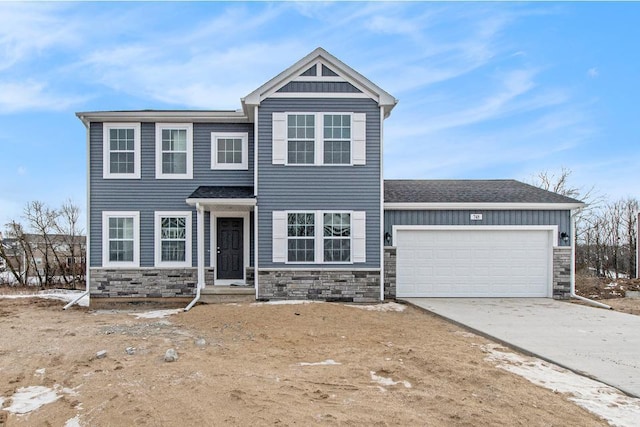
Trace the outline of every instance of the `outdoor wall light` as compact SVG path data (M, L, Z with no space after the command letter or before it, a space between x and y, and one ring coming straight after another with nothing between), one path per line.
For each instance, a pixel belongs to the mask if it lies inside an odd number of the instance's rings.
M569 240L569 234L565 232L563 232L560 234L560 238L561 238L563 242L567 243Z
M386 244L390 244L391 242L391 237L392 237L390 233L385 231L384 238Z

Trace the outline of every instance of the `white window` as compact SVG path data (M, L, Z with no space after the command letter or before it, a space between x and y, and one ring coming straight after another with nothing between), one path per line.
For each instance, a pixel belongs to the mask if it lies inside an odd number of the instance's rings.
M366 215L364 211L307 211L303 212L285 211L273 211L273 262L295 263L344 264L366 262Z
M272 146L272 164L301 165L366 165L366 114L362 113L273 113L272 120L273 142Z
M191 247L192 243L192 212L177 211L175 212L155 212L155 265L161 267L192 267Z
M156 179L191 179L193 176L193 128L192 124L182 124L156 123Z
M105 267L139 267L139 220L140 216L138 211L127 211L109 212L105 211L102 215L103 228L102 237L102 249L103 258L102 265Z
M300 212L298 213L287 213L287 261L291 263L296 262L307 263L311 263L315 262L315 212Z
M104 123L103 128L103 178L108 179L140 179L140 123Z
M323 220L324 227L323 238L323 252L324 262L347 263L351 261L351 213L323 213Z
M211 133L211 152L212 158L211 169L242 170L248 170L248 133L235 132L233 133Z

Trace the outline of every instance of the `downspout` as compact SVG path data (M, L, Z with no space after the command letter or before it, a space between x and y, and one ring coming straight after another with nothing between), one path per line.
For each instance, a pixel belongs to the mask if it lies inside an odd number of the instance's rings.
M87 199L86 224L87 231L85 241L85 283L86 289L81 295L64 306L62 310L66 310L75 304L84 297L90 294L90 225L91 221L90 214L90 141L90 123L86 121L85 116L79 116L86 129L86 144L87 156L86 163L87 167L86 178L87 188L86 195Z
M570 297L590 304L602 308L609 309L613 309L611 306L580 296L575 293L575 261L576 257L575 253L576 249L576 243L575 222L576 210L571 210L571 219L570 223L571 227L570 233L571 237L571 248L570 289Z
M198 266L197 279L196 294L193 300L184 308L184 312L189 311L199 300L201 296L201 289L204 283L204 213L203 208L200 203L196 203L197 221L197 262Z

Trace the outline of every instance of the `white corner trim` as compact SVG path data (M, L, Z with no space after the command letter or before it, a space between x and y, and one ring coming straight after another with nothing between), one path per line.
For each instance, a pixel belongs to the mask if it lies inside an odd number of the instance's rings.
M193 179L193 123L156 123L155 130L155 172L156 179ZM186 130L186 173L180 174L170 174L162 172L162 129L182 129Z
M141 127L140 123L126 123L122 122L118 123L107 123L103 123L103 137L102 141L103 149L103 179L140 179L141 175ZM110 146L110 129L133 129L134 133L134 173L112 173L110 169L110 155L111 151Z
M216 170L248 170L248 159L249 155L248 150L248 132L211 132L211 169ZM220 163L218 157L218 151L217 142L219 138L224 138L241 139L241 150L242 152L241 163Z
M102 211L102 267L117 268L121 268L140 267L140 211ZM133 261L109 261L109 218L133 218Z
M192 211L154 211L154 265L157 267L181 268L179 267L193 267L192 250L192 240L193 236L192 221ZM161 219L165 217L186 217L185 244L185 261L181 262L170 262L161 260L162 251L161 248Z
M462 202L456 203L412 203L384 202L384 210L569 210L579 208L585 205L581 203L466 203Z

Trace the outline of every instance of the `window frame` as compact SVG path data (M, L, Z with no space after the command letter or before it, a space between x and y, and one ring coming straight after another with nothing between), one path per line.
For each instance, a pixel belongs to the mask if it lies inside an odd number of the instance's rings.
M296 166L301 166L305 167L318 165L318 113L312 112L286 112L285 115L285 165ZM307 138L288 138L288 124L290 116L303 116L314 116L314 135L313 139ZM313 156L314 158L312 163L289 163L289 145L290 139L294 141L304 141L306 142L313 141Z
M193 179L193 123L156 123L155 128L155 138L156 142L155 147L156 160L155 165L156 175L156 179ZM185 173L164 173L162 170L162 156L163 152L162 147L162 130L186 130L186 169Z
M321 213L322 221L322 234L321 238L322 242L322 257L323 263L330 264L353 264L353 244L352 239L353 235L352 228L353 230L352 212L336 211L324 211ZM328 214L331 215L335 214L344 215L349 215L349 221L348 225L349 229L349 237L331 236L326 236L324 232L326 225L324 220L324 216ZM349 240L349 261L327 261L325 258L325 250L324 245L327 240Z
M140 179L141 175L141 123L111 122L105 122L103 125L103 179ZM110 131L114 129L132 129L134 132L134 148L133 152L134 156L134 173L119 173L111 172L111 168L110 155L112 151L110 145Z
M248 132L211 132L211 170L248 170L248 159L249 155L248 146ZM218 160L218 149L217 145L218 139L241 139L242 160L241 163L220 163Z
M336 265L349 265L354 264L353 245L353 215L354 211L350 210L284 210L287 219L286 224L287 228L286 243L286 257L285 264L299 264ZM288 214L314 214L314 261L289 261L288 252L288 244L290 237L288 234ZM349 214L349 232L350 252L349 261L325 261L324 256L324 243L325 239L324 232L324 214ZM320 223L320 233L317 232Z
M317 212L312 210L302 210L300 211L286 211L285 214L287 219L286 222L287 231L286 238L286 264L313 264L317 263L317 229ZM288 219L290 214L309 214L313 215L314 221L314 232L313 237L305 236L289 236L288 233L289 223ZM313 261L289 261L289 249L288 247L290 239L297 240L313 240L313 253L314 257Z
M140 267L140 211L102 211L102 266L112 268L121 268ZM109 230L109 218L133 218L133 261L111 261L109 258L109 245L110 241Z
M192 222L192 211L154 211L154 266L159 267L175 268L178 267L193 267L192 250L192 239L193 235ZM185 224L185 261L162 261L162 242L161 235L162 219L170 217L183 217L186 219Z
M322 119L321 128L321 135L322 141L321 145L322 165L329 166L351 166L354 164L353 159L353 113L328 112L324 112L320 114ZM324 133L325 123L326 116L349 116L349 133L350 135L348 139L344 138L327 138ZM325 163L325 144L327 141L332 142L340 142L348 140L349 148L349 161L346 163Z

